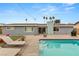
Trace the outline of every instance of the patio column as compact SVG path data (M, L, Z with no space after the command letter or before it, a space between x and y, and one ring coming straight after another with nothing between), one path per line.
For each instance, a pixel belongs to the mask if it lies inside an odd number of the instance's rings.
M47 21L47 31L48 35L53 35L54 34L53 29L53 25L54 27L53 21Z

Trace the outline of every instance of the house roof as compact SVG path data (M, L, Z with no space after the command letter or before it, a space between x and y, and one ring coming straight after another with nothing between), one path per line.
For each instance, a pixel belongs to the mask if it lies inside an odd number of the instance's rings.
M11 24L6 24L2 26L46 26L46 24L42 24L34 23L15 23Z
M2 26L28 26L41 27L47 27L47 24L34 23L15 23L11 24L5 24ZM73 27L75 25L73 24L60 24L57 26L61 27ZM58 25L54 25L56 26Z
M0 26L5 25L2 23L0 23Z
M75 25L79 23L79 21L75 23Z
M58 25L60 28L73 28L74 24L61 24L59 25ZM57 25L54 25L56 26L57 26Z

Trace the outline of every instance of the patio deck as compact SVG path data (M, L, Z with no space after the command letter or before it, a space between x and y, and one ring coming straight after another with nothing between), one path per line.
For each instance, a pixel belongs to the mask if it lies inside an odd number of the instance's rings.
M42 39L79 39L79 36L75 37L74 37L67 35L48 35L47 37L43 37L43 35L26 35L25 38L26 43L27 41L27 45L25 45L23 49L22 56L38 56L39 54L39 45L38 47L39 43L39 40Z

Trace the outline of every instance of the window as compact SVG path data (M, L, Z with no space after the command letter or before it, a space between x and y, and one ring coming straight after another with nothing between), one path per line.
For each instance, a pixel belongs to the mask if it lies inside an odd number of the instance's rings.
M59 28L58 27L54 27L53 31L54 30L55 31L59 31Z
M12 27L6 27L6 30L14 30L16 28Z
M28 32L32 32L33 31L33 27L25 27L25 31Z

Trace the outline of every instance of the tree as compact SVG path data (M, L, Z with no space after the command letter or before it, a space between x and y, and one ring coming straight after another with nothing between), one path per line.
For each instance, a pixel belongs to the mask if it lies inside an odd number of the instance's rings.
M48 16L43 16L43 19L52 21L54 21L52 20L56 18L54 16L46 17Z
M52 18L53 19L55 19L54 15Z
M52 20L52 17L49 17L50 20Z
M45 16L42 18L47 20L49 18Z
M45 15L43 18L44 19L46 19Z
M27 18L25 20L27 23Z
M49 17L46 17L46 21L48 18Z

